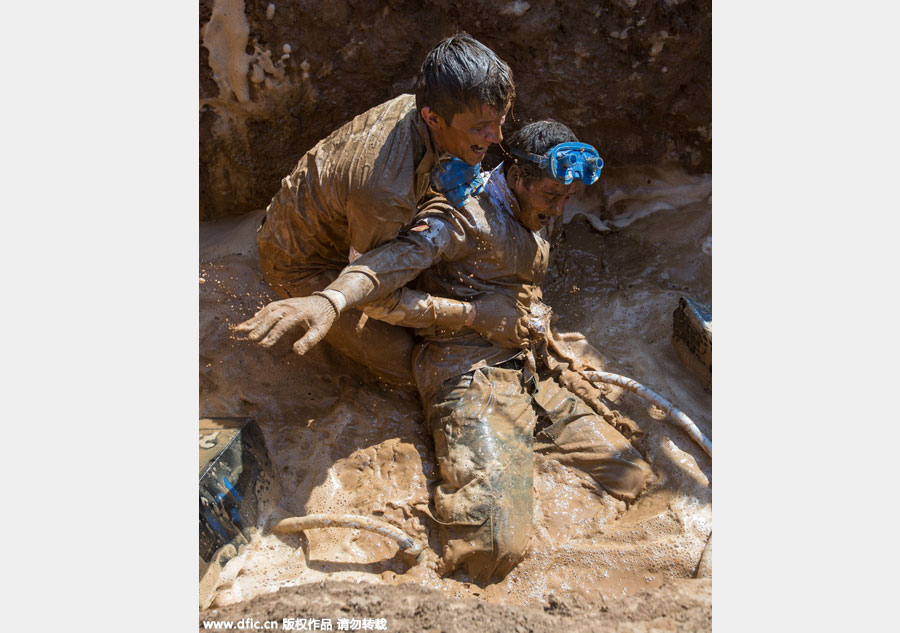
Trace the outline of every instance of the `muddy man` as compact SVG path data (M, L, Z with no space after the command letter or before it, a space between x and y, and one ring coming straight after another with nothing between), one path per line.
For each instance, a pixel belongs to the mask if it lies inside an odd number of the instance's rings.
M580 180L591 185L599 175L603 163L593 146L579 143L569 128L553 120L528 124L506 141L512 158L487 175L483 191L453 205L443 196L426 202L411 224L395 239L361 256L320 293L271 304L236 329L264 346L286 337L293 338L306 331L294 348L301 354L321 340L346 309L368 303L382 320L417 325L420 341L414 351L413 372L433 438L439 475L434 501L434 517L440 526L446 572L463 566L474 579L485 582L505 574L523 558L531 534L533 450L587 471L602 488L618 498L632 502L655 478L648 464L626 438L581 398L557 380L563 374L549 372L534 363L541 350L532 321L549 311L539 290L548 266L547 227L560 215ZM432 298L418 303L405 301L401 287L418 276L416 291L461 302L459 311L436 309Z
M453 199L464 198L480 188L480 163L490 145L502 139L501 127L516 95L511 69L488 48L463 32L441 41L429 52L417 77L415 95L403 94L352 119L304 154L271 202L257 236L261 269L267 282L281 298L307 296L334 281L342 269L361 255L397 236L401 228L409 224L425 197L438 191ZM390 324L374 320L358 309L346 309L332 326L324 340L389 383L411 384L413 337L408 327L416 326L398 319ZM398 300L409 305L434 304L433 298L407 288ZM450 188L446 188L446 163L456 167ZM443 302L445 309L459 311L465 308L452 302ZM438 159L454 157L453 164Z

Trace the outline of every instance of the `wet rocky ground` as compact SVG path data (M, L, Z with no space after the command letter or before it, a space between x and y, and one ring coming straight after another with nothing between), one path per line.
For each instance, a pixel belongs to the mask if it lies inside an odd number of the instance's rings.
M636 398L626 395L619 403L646 433L646 451L661 481L630 507L595 488L585 474L536 456L534 536L527 558L502 581L485 586L472 583L462 572L445 579L422 566L408 567L393 542L371 533L344 529L315 529L304 536L272 534L266 524L241 554L226 565L200 619L240 615L322 618L353 617L346 608L358 595L377 596L383 606L364 611L393 622L388 630L457 630L456 619L490 630L549 630L566 617L568 629L599 618L625 630L650 630L664 620L674 627L684 620L691 630L707 630L711 616L710 581L693 578L712 529L712 462L690 438ZM242 321L273 298L259 273L253 240L260 212L200 225L200 416L252 416L261 427L282 487L277 516L339 511L380 517L440 551L436 528L423 511L434 484L433 454L416 393L385 387L323 345L301 358L286 350L266 351L232 337L227 326ZM680 296L711 302L711 194L709 177L657 169L612 173L602 186L573 199L555 247L544 295L559 317L558 329L581 331L606 358L606 370L630 376L669 398L712 437L711 393L680 362L671 345L672 313ZM323 605L304 616L308 605Z

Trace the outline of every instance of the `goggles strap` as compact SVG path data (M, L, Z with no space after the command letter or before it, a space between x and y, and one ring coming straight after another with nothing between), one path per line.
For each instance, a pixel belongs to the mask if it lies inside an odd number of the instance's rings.
M524 159L534 163L544 169L548 168L550 160L548 156L543 156L516 149L513 149L511 152L514 157Z

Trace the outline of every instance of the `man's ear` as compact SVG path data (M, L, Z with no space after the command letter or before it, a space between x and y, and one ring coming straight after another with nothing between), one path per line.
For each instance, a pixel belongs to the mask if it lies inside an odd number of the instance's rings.
M441 116L429 107L426 106L421 109L420 113L427 126L432 130L439 131L445 127L445 121Z
M522 174L520 169L518 165L513 164L509 168L507 176L507 182L510 188L514 188L520 186L522 182Z

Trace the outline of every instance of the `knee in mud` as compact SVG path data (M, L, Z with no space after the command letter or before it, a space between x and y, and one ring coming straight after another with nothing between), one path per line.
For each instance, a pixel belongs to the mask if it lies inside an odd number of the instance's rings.
M614 495L628 502L634 501L657 481L658 477L652 470L649 464L643 458L639 458L630 460L629 467L624 475L619 487L618 491L612 491Z
M493 575L501 578L523 559L529 544L531 536L531 522L529 518L528 523L502 527L494 536L494 549L492 553L493 565Z
M509 499L498 499L491 509L488 518L479 526L446 525L442 527L444 550L443 556L447 573L462 567L475 582L486 582L503 577L524 558L531 536L533 499L529 493L528 499L515 499L511 504Z

